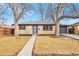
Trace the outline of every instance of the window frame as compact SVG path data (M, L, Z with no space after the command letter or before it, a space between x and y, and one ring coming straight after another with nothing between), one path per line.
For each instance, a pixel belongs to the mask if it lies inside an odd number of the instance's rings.
M26 30L25 25L20 25L19 28L19 30L25 30L25 28Z
M52 29L52 25L43 25L43 31L52 31L53 27Z

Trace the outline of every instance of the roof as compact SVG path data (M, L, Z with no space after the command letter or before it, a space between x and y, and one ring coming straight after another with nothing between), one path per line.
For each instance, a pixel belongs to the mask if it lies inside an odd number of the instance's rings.
M28 22L24 22L18 24L20 25L56 25L51 21L32 21ZM72 26L76 24L79 24L79 22L72 24L60 24L60 26ZM12 25L14 25L13 23Z
M42 21L33 21L29 22L23 22L18 24L21 25L54 25L56 24L51 24L54 22L50 22Z
M72 25L79 25L79 22L75 23Z
M5 28L12 28L14 27L4 24L0 24L0 27Z
M61 24L61 26L70 26L79 25L79 22L76 22L72 24L67 25L69 24Z
M70 25L59 25L62 27L68 27L72 25Z

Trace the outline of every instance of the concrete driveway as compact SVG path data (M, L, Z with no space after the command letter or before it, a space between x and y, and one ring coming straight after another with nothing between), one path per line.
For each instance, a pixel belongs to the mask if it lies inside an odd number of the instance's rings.
M78 39L79 41L79 35L71 34L60 34L66 36L76 39Z

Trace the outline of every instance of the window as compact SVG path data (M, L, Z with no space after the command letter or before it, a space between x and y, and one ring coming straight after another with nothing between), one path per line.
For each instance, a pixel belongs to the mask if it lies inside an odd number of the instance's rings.
M22 25L20 26L19 27L20 30L25 30L25 26Z
M43 30L48 31L52 31L52 25L44 25L43 28Z

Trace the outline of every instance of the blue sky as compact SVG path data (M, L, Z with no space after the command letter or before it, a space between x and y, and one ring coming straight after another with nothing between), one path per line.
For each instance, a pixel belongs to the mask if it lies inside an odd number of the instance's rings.
M62 24L67 24L68 25L73 24L77 22L79 22L79 19L65 19L59 22Z
M50 2L57 3L75 3L73 2L78 3L79 1L79 0L7 0L3 1L5 0L0 0L1 3L13 3L11 2L16 3L52 3Z
M24 17L24 19L23 17L20 21L19 19L19 23L24 22L35 21L39 21L40 19L40 15L39 14L34 12L30 10L29 10ZM59 22L62 24L72 24L78 22L79 22L79 19L65 19ZM10 25L14 23L13 17L11 13L7 12L10 14L7 16L6 17L8 26L9 25ZM67 11L67 13L68 13L68 12Z

